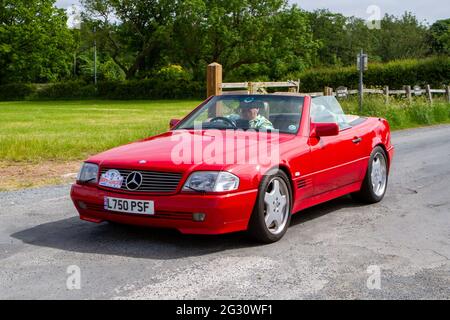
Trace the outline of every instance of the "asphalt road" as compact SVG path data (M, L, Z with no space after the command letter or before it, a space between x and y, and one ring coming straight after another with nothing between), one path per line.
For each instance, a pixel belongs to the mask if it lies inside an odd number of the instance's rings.
M450 299L450 125L396 132L393 136L396 152L386 198L377 205L363 206L346 197L309 209L294 216L290 230L280 242L264 246L252 244L242 233L220 236L183 236L174 231L111 225L107 223L98 225L80 221L69 199L69 186L52 187L21 191L0 193L0 299L118 299L127 298L150 299L313 299L317 298L334 299ZM67 290L68 267L73 265L80 267L80 289ZM378 287L377 276L379 270L380 280Z

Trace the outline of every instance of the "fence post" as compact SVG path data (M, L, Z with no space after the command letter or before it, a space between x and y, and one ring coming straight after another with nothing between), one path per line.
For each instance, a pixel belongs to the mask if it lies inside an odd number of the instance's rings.
M406 92L406 96L410 104L412 103L412 99L411 86L409 85L407 85L404 87Z
M220 95L222 92L222 65L221 65L217 63L212 63L207 66L207 97L209 97L213 95Z
M450 87L448 84L445 89L446 91L447 100L450 104Z
M426 85L426 91L427 97L430 103L431 105L432 103L432 95L430 85Z
M253 94L255 93L254 90L255 89L254 86L253 82L248 82L248 90L249 94Z
M385 99L385 103L388 104L389 102L389 86L385 86L384 89Z
M329 87L325 87L324 90L324 96L332 96L333 94L333 88Z

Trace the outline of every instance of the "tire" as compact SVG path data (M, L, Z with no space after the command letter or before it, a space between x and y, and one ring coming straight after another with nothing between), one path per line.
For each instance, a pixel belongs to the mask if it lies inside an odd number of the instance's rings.
M370 157L367 171L361 187L360 191L352 194L352 197L356 200L371 204L379 202L383 199L386 192L388 181L388 160L385 152L383 148L376 146L372 151Z
M260 184L258 195L252 215L250 219L248 231L251 237L259 242L266 243L272 243L281 239L286 232L290 224L292 207L292 194L291 185L287 176L283 171L279 170L276 173L264 176Z

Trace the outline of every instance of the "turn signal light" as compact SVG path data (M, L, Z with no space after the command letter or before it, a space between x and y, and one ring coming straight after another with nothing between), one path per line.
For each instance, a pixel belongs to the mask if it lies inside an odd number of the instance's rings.
M82 201L78 201L78 206L82 209L84 210L88 208L87 207L86 203L85 203Z
M193 213L193 221L199 222L203 222L205 220L206 216L206 214L204 213Z

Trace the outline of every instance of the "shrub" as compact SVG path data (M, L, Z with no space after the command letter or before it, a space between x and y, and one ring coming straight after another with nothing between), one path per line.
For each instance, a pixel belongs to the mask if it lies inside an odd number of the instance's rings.
M159 79L148 79L144 80L118 81L103 81L98 83L97 87L93 84L87 84L83 82L73 81L44 85L34 92L17 99L28 98L34 100L56 100L79 99L102 99L123 100L146 99L179 99L192 98L199 99L204 98L206 89L204 83L182 79L175 81L166 81Z
M56 83L47 85L38 90L32 98L32 99L43 100L51 100L72 99L95 98L96 94L95 86L86 84L84 82L74 81L68 81L66 82Z
M422 86L429 84L437 88L450 83L450 57L436 57L420 60L399 60L383 64L379 63L369 63L369 68L364 75L364 83L366 87L371 87L388 85L392 89L402 89L404 85L418 85ZM322 91L325 86L336 88L339 86L346 86L352 89L357 89L359 81L359 76L355 66L347 67L319 69L311 69L299 74L290 74L288 79L301 79L301 92L309 92Z
M16 84L11 84L1 85L0 88L0 100L4 101L19 100L23 100L34 93L36 89L35 85L18 83Z
M199 82L191 81L183 79L170 81L166 81L159 79L148 79L144 80L135 80L119 82L103 82L98 85L98 98L126 100L135 99L171 99L194 98L200 98L204 97L206 89L204 84Z

